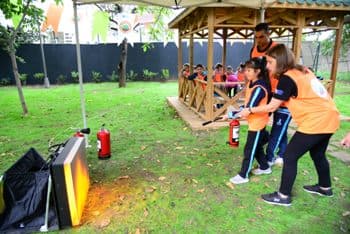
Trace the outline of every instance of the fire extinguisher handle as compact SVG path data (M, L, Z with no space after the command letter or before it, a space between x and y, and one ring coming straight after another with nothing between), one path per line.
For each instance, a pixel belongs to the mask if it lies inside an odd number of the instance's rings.
M241 115L237 113L237 115L236 113L233 117L233 119L240 119L242 116Z
M90 134L91 130L90 132L90 128L83 128L85 129L81 129L80 132L84 134Z

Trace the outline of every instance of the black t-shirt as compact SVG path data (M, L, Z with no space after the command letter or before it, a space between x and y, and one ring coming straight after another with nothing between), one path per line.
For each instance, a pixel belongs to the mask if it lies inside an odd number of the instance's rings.
M281 75L283 76L280 76L278 84L276 89L273 95L274 98L285 101L288 101L290 97L297 97L298 92L296 83L295 83L293 79L286 75Z

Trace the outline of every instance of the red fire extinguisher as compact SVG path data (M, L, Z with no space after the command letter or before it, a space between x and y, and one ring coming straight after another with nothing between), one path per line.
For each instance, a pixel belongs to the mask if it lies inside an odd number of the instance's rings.
M110 136L110 132L106 129L105 129L103 124L101 128L97 133L97 140L98 158L101 159L107 159L111 157L111 149Z
M239 145L239 136L240 124L239 120L235 119L234 119L230 122L229 127L229 139L228 144L232 147L238 147Z

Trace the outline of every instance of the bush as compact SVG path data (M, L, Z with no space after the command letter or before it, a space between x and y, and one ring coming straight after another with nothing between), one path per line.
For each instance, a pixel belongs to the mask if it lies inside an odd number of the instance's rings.
M36 80L40 81L44 81L43 80L45 76L44 73L35 73L33 76Z
M9 78L2 78L0 81L0 86L6 86L10 84Z
M72 80L74 83L78 83L79 81L79 73L76 71L71 71L71 76Z
M135 81L137 78L138 74L136 73L132 70L130 70L129 73L126 74L126 79L130 81Z
M60 74L57 78L57 84L64 84L66 80L66 76L62 74Z
M97 83L101 82L102 74L100 72L92 71L91 75L92 73L92 80L96 83Z
M170 75L170 73L168 69L162 69L161 72L161 80L165 81L165 80L169 79Z
M20 73L19 76L20 76L20 80L22 85L26 85L28 74L22 73Z
M117 73L113 70L112 74L111 75L107 75L108 80L112 81L113 82L117 82L119 79L119 77Z
M156 75L157 77L158 73L153 72L148 70L149 69L144 69L143 72L143 79L147 81L148 79L148 81L154 79Z

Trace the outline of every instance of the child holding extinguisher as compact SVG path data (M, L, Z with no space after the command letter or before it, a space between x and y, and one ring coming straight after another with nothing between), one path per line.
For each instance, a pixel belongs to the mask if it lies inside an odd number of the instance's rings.
M264 144L266 144L268 140L268 134L265 128L269 119L268 113L264 113L262 114L252 114L247 117L248 125L248 133L246 143L244 149L244 157L240 172L235 176L230 179L230 182L234 184L240 184L249 182L248 176L252 168L254 157L258 162L260 167L251 172L256 175L269 174L272 172L267 162L267 159L263 149ZM255 57L246 62L244 72L248 81L246 90L245 103L245 108L251 109L249 108L267 104L271 96L271 89L266 68L266 61L265 57ZM232 118L232 113L228 112L228 118Z

